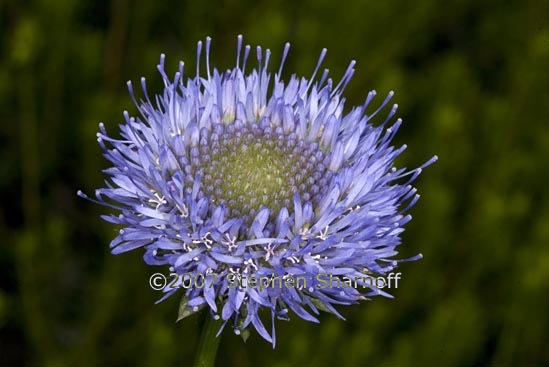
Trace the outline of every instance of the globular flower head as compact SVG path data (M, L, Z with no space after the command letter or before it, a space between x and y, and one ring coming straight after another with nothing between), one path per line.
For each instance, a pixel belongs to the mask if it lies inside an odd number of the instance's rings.
M97 202L118 210L118 215L107 215L104 219L123 227L110 246L115 254L141 248L145 250L144 260L147 264L165 266L173 273L206 276L205 285L185 288L180 311L180 317L208 308L212 317L221 319L239 335L251 325L268 341L275 342L274 318L288 319L290 310L305 320L316 322L319 311L327 311L341 317L334 306L352 304L374 295L389 295L371 283L358 287L324 286L322 279L387 274L397 266L396 255L403 227L411 218L406 212L420 198L412 184L424 167L435 161L436 156L417 169L395 168L394 161L407 147L394 148L391 142L401 124L400 118L390 125L398 106L393 104L382 123L375 126L370 121L391 101L392 91L376 110L368 108L377 92L369 92L364 103L345 113L342 94L354 71L353 61L335 87L326 69L317 80L317 73L326 54L323 50L311 79L292 76L287 83L281 80L282 68L289 49L287 44L277 73L272 76L268 69L270 51L257 47L257 67L247 74L246 69L250 47L243 47L239 36L236 66L224 72L209 68L210 38L206 42L206 76L201 76L197 65L196 76L185 79L183 62L172 79L165 73L163 54L158 68L165 85L163 93L150 100L142 78L143 100L136 100L132 84L127 84L141 116L133 118L125 111L119 139L109 137L102 123L97 137L105 156L114 166L104 172L109 176L107 187L96 190ZM242 286L233 280L251 278L306 279L295 287L273 283L264 287ZM262 309L269 310L273 325L270 333L259 316ZM179 290L165 287L163 300ZM199 66L202 45L199 41L197 58Z

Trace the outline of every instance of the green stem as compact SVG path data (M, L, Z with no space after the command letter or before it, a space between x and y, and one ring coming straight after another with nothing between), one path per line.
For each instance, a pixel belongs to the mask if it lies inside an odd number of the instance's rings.
M210 315L206 313L204 323L203 325L201 338L199 343L199 347L194 366L197 367L213 367L214 365L221 336L217 337L216 336L220 326L220 322L213 319Z

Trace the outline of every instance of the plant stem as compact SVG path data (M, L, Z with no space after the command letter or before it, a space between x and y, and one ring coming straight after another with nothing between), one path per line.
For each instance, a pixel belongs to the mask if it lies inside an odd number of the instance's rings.
M217 337L216 336L220 326L220 322L213 319L210 315L206 313L197 355L195 361L194 367L213 367L214 365L221 336Z

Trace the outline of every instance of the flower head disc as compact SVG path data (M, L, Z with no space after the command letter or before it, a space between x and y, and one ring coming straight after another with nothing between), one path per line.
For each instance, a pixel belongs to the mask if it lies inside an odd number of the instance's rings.
M271 228L277 215L283 207L291 207L294 194L298 194L304 201L318 203L325 192L326 184L333 173L326 167L328 155L318 147L317 143L309 143L297 139L296 133L286 134L281 127L273 129L270 125L264 126L256 123L246 124L239 121L225 125L214 124L211 135L207 129L202 136L196 156L191 155L191 171L194 177L200 175L203 194L209 198L210 204L226 206L229 217L242 218L247 226L261 208L267 208L271 214Z
M171 272L205 278L205 283L185 287L180 310L180 318L208 307L213 317L220 318L239 334L252 325L267 341L275 342L274 318L287 319L289 309L305 320L316 321L320 309L341 317L333 305L348 305L374 295L389 295L370 283L362 282L360 287L341 287L340 277L362 278L371 274L385 275L399 264L394 258L403 227L412 217L405 212L420 198L411 184L425 167L436 160L436 156L418 168L411 170L394 168L394 160L406 147L395 148L390 144L402 121L398 119L390 127L386 126L396 113L397 105L393 105L383 123L374 127L370 122L391 99L393 92L373 112L367 110L376 93L368 93L365 103L344 114L342 93L354 71L352 62L339 83L335 87L326 70L317 82L315 77L326 54L323 50L311 79L293 77L286 83L279 78L290 45L285 46L280 67L273 79L267 69L271 51L257 48L258 67L247 74L246 69L250 46L243 47L239 36L236 67L223 73L209 66L210 38L206 42L206 77L201 77L198 66L195 78L183 79L183 62L172 79L165 74L163 54L158 68L165 83L165 90L152 101L148 96L144 79L140 82L146 99L137 102L131 82L127 84L141 117L135 118L124 112L126 123L121 125L121 139L110 138L101 123L98 141L113 167L105 171L110 177L106 188L96 190L97 203L119 210L119 215L103 216L107 220L123 227L111 244L112 252L116 254L144 247L146 264L169 266ZM269 334L259 316L260 309L270 310L274 326ZM246 281L253 277L264 280L254 286ZM166 287L164 299L178 290ZM290 278L299 279L294 286L284 282ZM199 41L197 56L199 65L202 45Z

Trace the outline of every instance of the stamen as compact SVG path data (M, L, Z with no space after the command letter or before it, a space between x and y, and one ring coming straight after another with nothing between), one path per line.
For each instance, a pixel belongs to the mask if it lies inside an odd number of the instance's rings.
M209 57L210 53L211 37L208 36L206 39L206 60L207 72L208 80L212 79L211 78L210 68Z
M242 72L243 74L245 73L246 65L247 60L250 52L251 47L250 45L246 45L245 48L243 62Z
M240 59L242 44L243 40L243 36L242 35L238 35L237 40L237 53L236 64L236 68L239 69L240 67Z
M197 86L200 84L198 84L200 81L200 63L202 47L202 41L198 41L197 44L196 64L196 78Z
M277 75L277 79L280 78L287 56L289 52L290 47L290 43L286 43L284 49L281 61Z
M332 92L331 97L332 97L337 94L341 94L351 79L354 73L354 66L357 62L353 59L349 64L342 78L336 86Z
M314 80L317 73L320 67L324 60L327 53L327 49L325 48L323 48L320 55L315 68L311 77L305 90L305 93L307 93Z
M386 106L393 96L394 95L394 91L390 91L386 97L384 101L372 114L368 116L369 119L373 118L378 112Z

